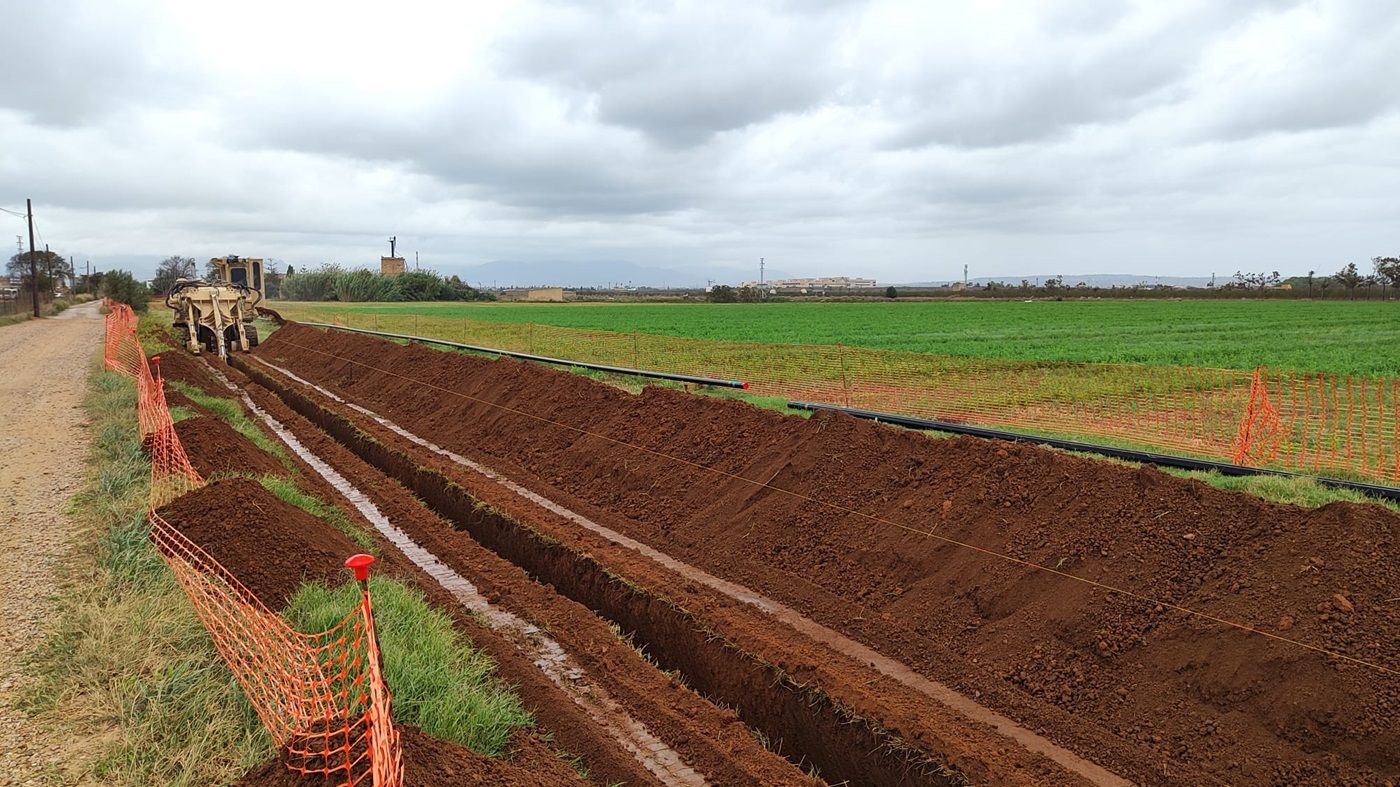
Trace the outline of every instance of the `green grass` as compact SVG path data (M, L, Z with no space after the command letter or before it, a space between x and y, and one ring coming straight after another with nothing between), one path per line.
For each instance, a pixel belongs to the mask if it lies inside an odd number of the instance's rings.
M120 374L94 373L86 409L94 424L94 456L89 483L73 502L73 514L83 527L52 632L27 655L26 670L33 680L22 696L21 709L67 735L74 747L63 772L48 774L55 784L95 779L117 785L223 785L274 756L272 743L172 575L151 544L146 519L150 466L137 435L135 386ZM387 578L375 577L372 583L387 680L394 697L395 718L488 755L504 754L512 731L532 721L517 697L495 679L493 662L456 633L449 618L429 607L421 594ZM303 631L321 631L340 621L358 602L358 588L352 582L340 588L303 587L283 614ZM371 552L374 542L338 509L302 491L286 478L262 477L257 480L283 500L328 521Z
M1258 366L1379 376L1400 376L1400 303L1371 301L1198 301L1068 300L1058 301L985 301L737 304L652 304L276 303L272 306L291 319L333 321L334 316L351 313L370 318L467 318L504 324L541 325L753 342L832 344L972 357L1040 361L1070 361L1202 366L1246 369ZM411 327L411 321L398 321L397 328Z
M134 386L119 374L95 373L85 408L94 422L94 457L87 486L74 501L72 512L82 528L51 634L30 653L27 669L36 680L24 695L24 709L67 733L85 754L69 764L76 771L115 785L201 785L226 783L273 755L271 743L174 579L149 542L146 518L149 466L137 436Z
M355 525L343 511L298 488L293 480L279 476L260 476L255 479L265 488L283 501L333 525L366 552L377 555L378 547L371 536L361 528Z
M414 725L439 738L456 742L488 757L505 755L511 732L533 722L517 696L495 678L493 661L466 642L446 615L431 608L419 592L381 576L371 576L370 585L386 680L392 694L394 717L398 722ZM332 588L317 584L303 586L292 599L285 613L302 632L323 631L337 624L359 600L360 592L354 581Z
M259 425L246 415L241 404L236 399L213 396L198 388L179 381L166 379L166 384L181 393L213 415L228 423L233 429L248 439L261 450L278 458L284 465L291 467L289 457L281 444L269 436Z

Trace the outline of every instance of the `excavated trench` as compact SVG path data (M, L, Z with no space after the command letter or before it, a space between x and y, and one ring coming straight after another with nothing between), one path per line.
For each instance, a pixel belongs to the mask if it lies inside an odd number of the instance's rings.
M344 417L240 358L233 358L233 365L368 463L409 488L434 511L492 551L620 627L664 669L679 672L689 686L714 701L736 708L745 722L770 741L779 742L781 754L800 767L813 767L831 783L952 785L969 783L964 773L835 702L822 691L798 683L781 668L747 652L705 625L700 618L661 594L619 576L599 561L488 505L450 477L377 440Z

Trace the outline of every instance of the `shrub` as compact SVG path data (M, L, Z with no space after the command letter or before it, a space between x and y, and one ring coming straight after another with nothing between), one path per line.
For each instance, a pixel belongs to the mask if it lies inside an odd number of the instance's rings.
M103 278L103 291L106 296L114 301L127 304L136 311L143 312L147 310L150 293L146 286L134 278L131 273L122 270L108 271Z

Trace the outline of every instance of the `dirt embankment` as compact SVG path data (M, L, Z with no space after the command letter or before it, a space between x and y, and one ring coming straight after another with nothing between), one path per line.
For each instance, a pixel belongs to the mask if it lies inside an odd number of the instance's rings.
M156 513L217 560L272 610L282 609L303 583L316 581L339 584L350 577L342 562L362 550L328 523L280 500L256 481L240 477L217 480L179 498Z
M564 761L551 755L537 744L518 739L514 751L533 754L510 761L483 757L460 745L434 738L411 726L399 725L403 750L404 784L414 787L474 787L488 785L507 787L553 787L557 785L586 783ZM328 783L323 776L294 773L280 759L264 765L246 775L233 787L323 787Z
M195 468L204 478L222 472L245 473L255 475L286 475L290 472L273 456L264 452L221 419L213 416L198 416L175 423L175 431Z
M934 440L828 413L804 421L749 407L654 388L636 397L576 376L509 361L488 361L291 325L274 334L261 351L454 450L540 479L594 510L611 526L725 577L748 584L1034 727L1091 758L1105 737L1133 745L1139 756L1106 764L1145 782L1172 782L1172 762L1232 783L1374 783L1400 776L1400 679L1397 543L1400 519L1380 507L1336 504L1313 510L1275 505L1156 472L973 439ZM1179 612L1174 604L1354 659L1350 661ZM1029 562L1091 580L1098 586L1028 566ZM1138 597L1106 592L1103 585L1129 590Z

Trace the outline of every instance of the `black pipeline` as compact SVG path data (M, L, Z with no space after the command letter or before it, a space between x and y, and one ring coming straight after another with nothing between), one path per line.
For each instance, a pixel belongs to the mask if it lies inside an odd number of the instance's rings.
M913 429L938 431L984 438L1036 444L1067 450L1089 453L1148 464L1195 470L1215 471L1229 476L1273 476L1291 478L1309 478L1326 486L1360 492L1369 496L1400 502L1400 488L1334 478L1309 475L1287 471L1247 467L1208 460L1189 458L1005 431L868 410L801 401L788 401L788 407L807 411L827 410Z
M543 363L574 367L627 375L720 387L740 389L749 389L749 383L741 381L710 378L656 371L604 365L517 352L432 338L355 328L342 325L311 322L301 324L316 327L445 346L505 356Z

